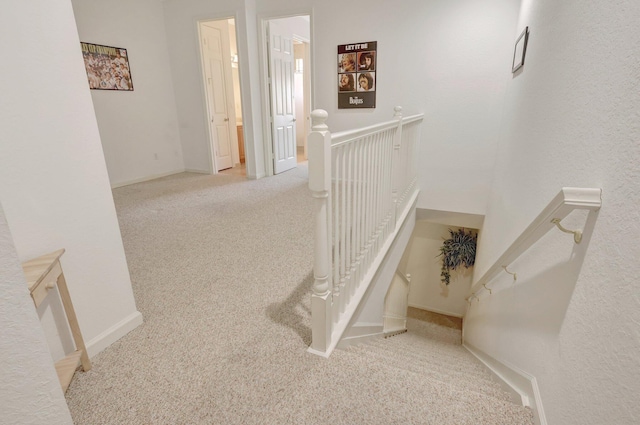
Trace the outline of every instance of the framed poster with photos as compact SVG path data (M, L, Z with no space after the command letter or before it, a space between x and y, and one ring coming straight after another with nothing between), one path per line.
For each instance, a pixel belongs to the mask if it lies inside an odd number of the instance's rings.
M131 73L126 49L81 42L81 47L90 89L101 90L110 90L133 91L133 87Z
M377 41L338 45L338 109L364 108L375 108L376 102L377 67Z

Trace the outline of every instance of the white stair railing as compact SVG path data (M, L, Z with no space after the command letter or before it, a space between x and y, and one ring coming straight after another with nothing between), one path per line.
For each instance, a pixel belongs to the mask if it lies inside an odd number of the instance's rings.
M396 107L393 121L331 135L326 124L327 112L320 109L312 112L312 131L308 137L309 186L316 201L315 226L314 281L312 299L312 343L309 351L327 357L339 341L373 277L417 197L417 173L414 161L423 115L402 118L400 107Z

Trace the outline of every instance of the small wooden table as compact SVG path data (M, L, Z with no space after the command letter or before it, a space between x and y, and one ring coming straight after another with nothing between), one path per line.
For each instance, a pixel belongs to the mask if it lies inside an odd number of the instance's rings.
M81 364L84 371L91 370L91 365L69 293L59 259L66 250L62 249L28 261L22 264L30 293L37 309L47 296L49 290L57 285L60 296L76 347L75 351L56 363L55 366L63 391L67 390L77 367Z

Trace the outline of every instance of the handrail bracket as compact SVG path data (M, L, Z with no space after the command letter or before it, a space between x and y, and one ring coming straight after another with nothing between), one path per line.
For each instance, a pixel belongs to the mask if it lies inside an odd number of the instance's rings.
M581 243L584 229L580 230L568 230L559 223L574 210L598 211L601 207L602 201L602 188L588 188L562 187L561 191L551 201L538 215L522 233L472 286L470 292L472 296L477 296L482 291L489 290L488 284L493 280L503 268L506 273L513 275L514 283L517 279L516 273L508 270L506 266L509 266L534 244L555 226L563 232L574 234L574 240L576 244ZM491 288L497 290L496 285Z
M561 232L569 233L574 235L574 241L577 245L581 242L582 238L582 231L580 230L571 230L567 229L561 225L561 219L557 218L551 219L551 223L555 224Z

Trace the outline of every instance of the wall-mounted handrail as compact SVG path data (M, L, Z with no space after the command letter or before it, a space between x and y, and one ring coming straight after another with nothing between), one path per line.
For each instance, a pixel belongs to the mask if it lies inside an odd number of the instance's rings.
M589 210L598 210L601 206L601 196L602 190L598 188L582 188L564 187L547 206L496 261L472 286L468 299L477 298L481 292L489 289L486 285L497 275L504 270L523 253L527 250L551 229L556 227L558 223L574 210L578 209ZM579 243L580 238L576 238L574 242Z

